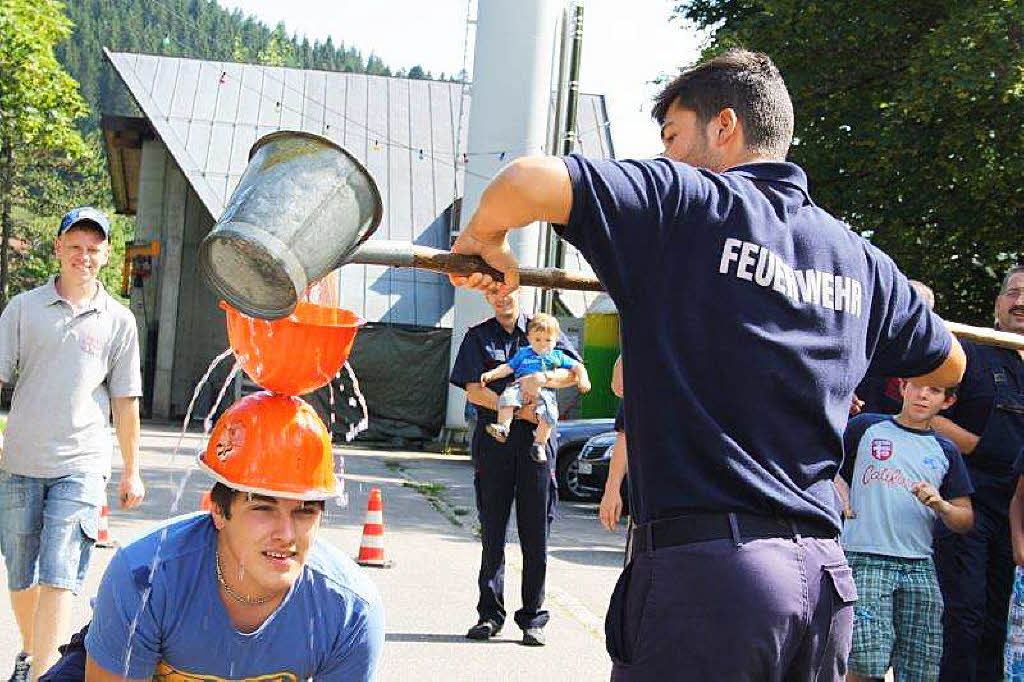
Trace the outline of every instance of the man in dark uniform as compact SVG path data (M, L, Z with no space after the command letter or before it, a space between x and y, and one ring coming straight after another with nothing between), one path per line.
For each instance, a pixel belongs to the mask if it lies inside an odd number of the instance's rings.
M888 257L811 202L804 171L784 160L793 136L793 108L779 72L766 55L735 49L679 75L660 95L654 110L668 157L640 162L538 157L518 158L493 180L452 250L480 255L505 276L502 284L483 274L452 278L456 284L500 292L518 285L518 267L506 240L508 229L547 219L585 255L620 311L631 497L636 521L632 557L613 593L606 621L607 647L614 661L613 680L840 681L845 672L856 594L850 570L837 540L840 508L832 481L843 459L842 437L854 388L868 370L887 376L918 376L928 385L955 386L963 374L963 350Z
M543 629L550 616L543 608L548 534L556 497L554 485L555 433L547 441L547 462L537 463L530 456L536 423L531 409L524 409L514 421L506 442L500 443L486 433L485 426L495 421L498 397L515 378L497 380L486 386L479 382L482 374L508 361L521 348L528 347L527 332L528 318L519 311L517 294L487 295L496 316L467 330L451 372L450 382L467 391L467 400L475 405L478 413L471 444L476 498L481 528L482 552L479 576L478 623L467 632L468 639L486 640L501 631L506 614L504 603L505 542L512 501L516 504L517 525L523 559L522 608L515 613L515 622L523 631L523 644L536 646L545 644ZM546 372L546 386L550 388L566 387L575 383L572 374L565 369ZM532 375L522 379L524 393L536 395L544 376ZM556 346L575 360L582 360L562 334Z
M974 487L975 529L964 535L936 532L935 561L945 603L943 659L940 678L942 682L995 682L1003 680L1002 659L1014 565L1007 514L1016 483L1013 467L1016 454L1024 447L1024 352L965 342L967 366L956 404L946 413L948 418L936 417L934 428L954 441L963 453ZM995 304L996 328L1024 335L1024 266L1016 266L1006 274Z

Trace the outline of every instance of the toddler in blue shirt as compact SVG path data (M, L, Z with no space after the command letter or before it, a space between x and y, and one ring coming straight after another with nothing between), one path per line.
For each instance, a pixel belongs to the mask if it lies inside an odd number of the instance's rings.
M481 383L485 385L513 374L517 380L501 393L498 403L498 421L486 427L487 433L500 442L505 442L508 436L515 409L523 406L524 398L520 380L524 377L554 369L567 368L574 374L579 389L583 394L590 390L591 384L585 367L554 347L561 331L558 322L552 315L538 313L532 317L527 328L529 347L521 349L506 363L481 375ZM559 416L557 403L553 391L542 388L538 393L535 411L538 421L531 453L532 459L537 462L546 462L545 444Z

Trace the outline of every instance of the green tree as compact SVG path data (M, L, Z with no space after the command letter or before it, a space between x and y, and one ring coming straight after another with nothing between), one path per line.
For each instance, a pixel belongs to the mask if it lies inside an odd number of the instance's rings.
M257 54L257 63L273 66L299 66L300 64L297 54L299 50L294 41L288 37L284 23L282 21L269 36L265 46Z
M429 71L424 70L421 65L417 64L410 69L407 74L407 78L412 79L431 79L431 75Z
M21 165L37 155L58 150L65 155L74 156L82 153L83 143L74 122L87 113L86 105L79 93L77 83L64 70L55 57L54 46L70 34L70 23L63 14L63 5L56 0L4 0L0 5L0 198L2 222L2 242L0 246L0 302L7 303L8 253L13 230L12 212L15 186Z
M823 0L691 0L676 6L676 14L715 32L704 57L738 44L770 54L784 74L796 109L796 139L789 158L807 169L816 202L844 219L895 258L906 272L934 286L940 311L946 318L979 324L991 324L994 289L1004 267L1023 256L1024 178L1024 0L865 0L854 4Z

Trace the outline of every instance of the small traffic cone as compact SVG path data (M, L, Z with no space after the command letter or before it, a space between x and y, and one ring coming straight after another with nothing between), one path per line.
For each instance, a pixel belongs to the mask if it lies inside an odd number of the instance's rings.
M371 489L357 563L364 566L383 568L390 568L394 563L384 558L384 531L382 498L380 488Z
M109 528L109 507L106 505L102 505L99 522L96 546L102 548L116 548L120 544L111 536Z
M203 494L201 502L201 507L202 511L211 512L213 507L212 503L211 492L209 491Z

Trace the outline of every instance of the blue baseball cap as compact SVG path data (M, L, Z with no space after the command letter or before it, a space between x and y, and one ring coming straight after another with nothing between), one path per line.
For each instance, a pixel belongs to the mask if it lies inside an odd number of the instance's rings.
M92 207L85 206L74 208L69 211L63 216L57 233L57 237L61 236L75 225L82 222L88 222L92 223L102 231L104 238L109 240L110 232L110 226L107 216L101 211Z

